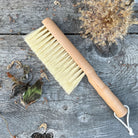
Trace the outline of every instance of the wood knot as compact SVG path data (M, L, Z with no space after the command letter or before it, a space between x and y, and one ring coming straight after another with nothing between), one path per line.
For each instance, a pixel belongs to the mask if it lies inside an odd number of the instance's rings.
M83 115L78 116L79 121L83 123L87 123L90 119L90 115L86 114L81 114Z
M69 108L68 107L67 105L64 105L63 108L65 111Z
M118 53L119 51L119 46L115 44L110 45L112 46L107 45L105 46L96 46L95 44L95 50L96 52L99 56L109 58L107 57L112 57Z

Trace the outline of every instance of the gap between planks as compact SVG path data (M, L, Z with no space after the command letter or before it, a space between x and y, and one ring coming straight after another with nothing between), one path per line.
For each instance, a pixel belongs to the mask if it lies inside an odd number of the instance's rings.
M0 33L0 35L19 35L17 36L23 35L27 35L29 33L19 33L21 34L17 33ZM81 35L81 33L64 33L64 35ZM138 35L138 33L127 33L127 35Z

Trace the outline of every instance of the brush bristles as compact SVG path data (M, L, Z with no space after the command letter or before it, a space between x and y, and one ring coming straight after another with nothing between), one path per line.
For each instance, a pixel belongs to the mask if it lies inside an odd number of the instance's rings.
M85 75L81 68L77 65L70 55L66 52L60 43L58 43L58 42L46 28L47 27L43 26L29 34L25 37L25 40L30 47L35 53L38 57L43 63L49 71L59 83L68 94L70 94L73 90L79 83L84 76Z

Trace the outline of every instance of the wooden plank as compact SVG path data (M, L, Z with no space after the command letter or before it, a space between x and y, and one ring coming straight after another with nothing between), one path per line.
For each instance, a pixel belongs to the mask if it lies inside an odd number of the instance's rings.
M80 22L78 19L79 15L77 11L77 8L72 6L79 0L75 1L76 0L60 0L61 6L55 5L54 2L56 0L22 0L24 1L18 0L11 1L9 0L0 0L0 33L8 34L27 33L28 33L34 29L39 27L42 26L41 22L44 18L49 17L53 19L58 25L64 33L79 33L80 31ZM137 25L133 25L129 30L128 32L131 33L136 33L138 32L138 28ZM137 11L138 9L137 3L136 6L134 8L135 11ZM136 12L135 15L136 17L138 13Z
M9 124L9 128L13 134L18 136L18 138L30 138L30 135L34 132L39 131L38 128L41 123L46 122L48 125L48 129L53 129L56 134L55 138L110 138L108 137L115 138L120 137L125 138L129 138L128 132L113 116L113 112L109 108L97 94L93 88L88 82L87 78L85 76L77 88L73 92L71 95L67 95L54 79L45 68L43 65L32 52L23 40L22 36L14 35L10 36L6 35L1 35L0 46L0 79L2 82L2 87L0 90L0 113L5 117ZM138 82L138 67L137 69L138 57L137 59L138 51L137 47L138 41L138 35L130 35L126 36L125 40L119 43L118 46L113 46L109 52L109 54L106 53L107 47L102 50L95 47L92 42L87 39L83 39L79 36L72 36L68 36L68 37L95 69L97 73L102 79L111 89L119 98L123 103L129 105L131 110L130 123L134 130L135 134L134 138L138 138ZM7 70L6 68L9 63L14 59L19 60L24 64L30 65L33 71L34 78L33 83L40 77L40 69L45 69L50 81L44 80L43 93L41 99L37 102L28 107L27 111L20 105L14 103L15 99L8 99L11 92L11 88L12 82L7 78L6 74ZM0 117L0 138L10 137L4 122ZM47 97L48 103L42 104L43 100L43 97ZM18 70L11 69L11 73L17 73Z

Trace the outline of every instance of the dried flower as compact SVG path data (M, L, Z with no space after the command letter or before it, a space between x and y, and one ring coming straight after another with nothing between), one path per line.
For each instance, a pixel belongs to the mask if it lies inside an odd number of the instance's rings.
M80 6L79 11L81 13L81 17L79 18L83 23L81 27L82 29L81 33L84 33L81 35L85 38L89 37L90 39L94 41L94 43L99 45L104 46L108 43L110 45L114 43L116 43L117 38L118 38L122 39L126 34L129 26L133 24L131 17L132 12L132 4L128 4L128 1L124 0L85 0L81 2L76 5Z

